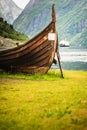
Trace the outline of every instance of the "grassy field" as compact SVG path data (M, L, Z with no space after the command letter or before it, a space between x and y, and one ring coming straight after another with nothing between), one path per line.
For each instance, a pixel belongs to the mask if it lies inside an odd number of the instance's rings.
M18 75L14 75L3 73L0 74L0 130L87 130L87 72L85 71L64 71L64 79L60 78L59 73L59 71L50 70L47 74L42 76L37 74L35 76L23 75L24 74Z

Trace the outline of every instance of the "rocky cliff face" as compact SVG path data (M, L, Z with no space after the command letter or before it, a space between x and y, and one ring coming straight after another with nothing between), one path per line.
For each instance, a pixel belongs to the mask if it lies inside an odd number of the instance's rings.
M57 20L57 28L59 36L59 41L66 39L72 43L78 42L79 44L83 44L80 42L84 41L85 43L87 40L86 36L87 30L87 4L86 0L82 1L83 0L67 0L69 1L63 0L42 0L44 1L38 0L30 0L30 1L21 14L15 21L14 23L14 27L18 30L32 37L42 30L51 20L51 10L52 4L55 4ZM86 43L84 44L87 45ZM83 39L85 40L82 40Z
M22 9L21 9L11 0L0 0L0 17L3 17L5 21L6 20L9 24L10 22L12 25L13 22L18 16L22 11Z

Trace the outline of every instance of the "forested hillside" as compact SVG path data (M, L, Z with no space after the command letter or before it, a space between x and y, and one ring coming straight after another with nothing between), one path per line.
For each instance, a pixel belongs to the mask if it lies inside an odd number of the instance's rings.
M16 40L23 41L21 42L28 40L29 39L28 36L27 36L24 34L20 33L15 30L14 31L13 25L7 23L7 21L4 21L3 18L0 18L0 36L4 37L5 38L10 38Z
M8 48L13 47L17 44L16 43L22 44L29 40L29 37L24 34L21 33L16 31L15 29L14 31L13 25L7 23L7 21L4 21L3 18L0 18L0 49L1 49L5 48L4 49Z

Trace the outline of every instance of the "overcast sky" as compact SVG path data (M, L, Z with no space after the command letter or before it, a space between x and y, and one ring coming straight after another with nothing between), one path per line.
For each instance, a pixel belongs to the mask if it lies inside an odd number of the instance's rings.
M13 0L20 8L24 8L26 5L30 0Z

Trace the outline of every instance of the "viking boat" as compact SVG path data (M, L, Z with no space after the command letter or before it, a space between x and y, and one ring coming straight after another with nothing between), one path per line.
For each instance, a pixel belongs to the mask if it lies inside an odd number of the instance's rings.
M52 64L55 60L54 59L56 51L57 53L58 41L58 37L56 29L56 22L55 9L53 4L52 9L52 19L48 26L33 38L24 44L20 45L16 47L0 51L0 69L2 69L9 72L14 73L22 73L33 74L38 73L43 74L47 73L50 68Z

